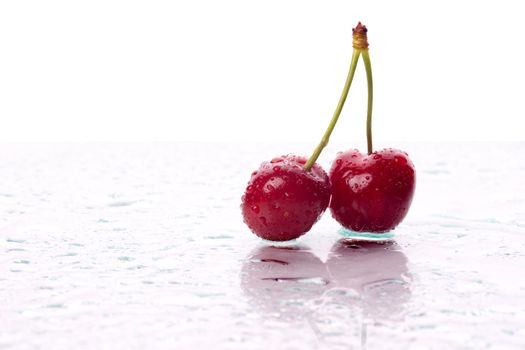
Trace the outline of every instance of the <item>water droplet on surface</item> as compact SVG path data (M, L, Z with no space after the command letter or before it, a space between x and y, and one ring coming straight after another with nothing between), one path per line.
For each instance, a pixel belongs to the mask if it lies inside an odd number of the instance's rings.
M251 185L249 185L246 190L248 192L252 191L253 190L253 186Z
M251 208L252 211L256 213L259 213L260 209L258 205L253 205Z
M263 216L262 216L258 218L260 219L260 220L264 226L267 226L267 219Z
M264 258L265 259L260 259L260 262L269 262L276 263L282 265L286 265L290 264L288 262L276 259Z
M280 171L281 167L279 166L275 166L274 165L273 170L276 172Z
M256 175L257 175L258 171L253 171L251 175L252 177Z
M356 154L352 154L351 158L357 158L357 155Z
M300 179L298 179L296 183L298 184L296 185L302 185L303 183L304 182Z
M336 164L340 165L342 163L342 159L337 159L336 162Z
M276 282L292 282L309 284L318 285L326 285L330 283L330 281L324 278L320 277L270 277L268 278L262 278L262 280L272 280Z
M267 184L266 187L266 191L264 192L271 192L273 189L274 191L274 187L270 184Z

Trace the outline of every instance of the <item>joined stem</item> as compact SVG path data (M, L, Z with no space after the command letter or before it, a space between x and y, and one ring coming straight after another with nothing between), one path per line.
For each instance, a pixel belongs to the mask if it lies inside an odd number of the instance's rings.
M373 153L372 134L372 118L373 96L373 86L372 71L370 59L368 49L362 50L362 55L367 77L368 97L367 114L367 148L368 154Z
M354 49L348 75L340 98L337 106L329 125L324 134L320 142L307 162L303 168L305 171L309 171L313 166L324 148L328 144L330 136L336 124L346 100L355 72L360 54L361 54L362 50L358 49Z

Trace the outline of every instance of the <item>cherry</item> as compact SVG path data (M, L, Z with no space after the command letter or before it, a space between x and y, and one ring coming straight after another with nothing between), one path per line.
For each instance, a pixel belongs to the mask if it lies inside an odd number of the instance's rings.
M287 241L297 238L310 230L313 225L319 219L326 209L330 201L331 188L328 176L324 170L317 164L313 164L312 168L305 171L306 158L293 155L286 155L272 159L270 162L263 162L258 170L253 172L242 199L241 207L244 221L255 234L264 239L275 241Z
M358 150L353 150L339 154L333 164L330 174L330 180L332 184L332 196L330 206L333 217L346 228L359 232L368 232L381 233L394 229L403 219L406 215L414 195L415 183L415 168L405 152L389 149L373 152L372 131L373 82L367 34L368 30L363 24L359 23L353 30L353 44L354 50L347 79L335 113L319 145L308 162L314 162L328 142L345 102L356 68L359 58L363 58L367 78L368 96L366 132L367 136L367 155L361 154Z
M380 233L392 230L401 222L406 215L411 204L415 188L415 168L405 152L393 149L385 149L366 156L357 150L351 150L337 155L330 171L330 180L332 184L332 195L330 206L332 216L345 228L358 232L369 232Z

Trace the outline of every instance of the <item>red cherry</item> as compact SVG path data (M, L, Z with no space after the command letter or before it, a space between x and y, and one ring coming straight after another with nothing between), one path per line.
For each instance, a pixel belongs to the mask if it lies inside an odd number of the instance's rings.
M341 225L348 229L358 232L370 232L381 233L394 229L405 217L411 204L415 188L415 169L407 154L401 151L392 149L385 149L368 155L361 154L358 150L352 150L339 154L334 162L330 171L330 180L332 184L332 196L330 204L332 215Z
M270 162L263 162L258 170L253 173L243 196L241 207L244 221L255 234L264 239L275 241L285 241L297 238L310 230L313 225L321 216L328 206L331 190L328 175L319 165L315 164L310 171L305 171L303 167L308 159L292 155L287 155L272 159Z

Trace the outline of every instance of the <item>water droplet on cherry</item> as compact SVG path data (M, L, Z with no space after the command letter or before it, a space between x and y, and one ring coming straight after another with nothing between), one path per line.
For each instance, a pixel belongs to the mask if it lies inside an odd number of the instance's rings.
M259 206L255 205L254 204L251 208L252 211L256 213L259 213L260 209Z
M395 162L399 162L401 165L405 165L407 164L407 160L403 157L399 156L395 156L394 158Z

